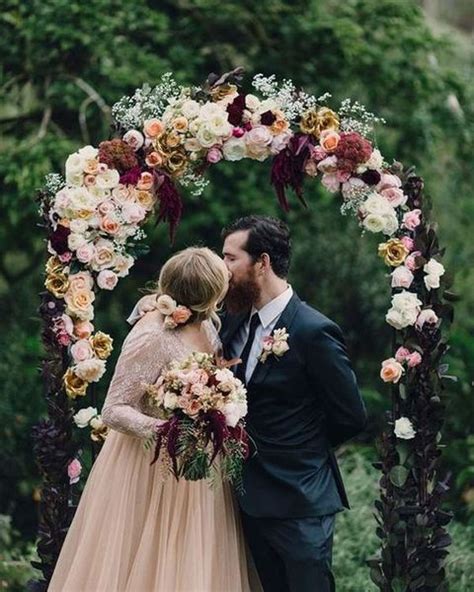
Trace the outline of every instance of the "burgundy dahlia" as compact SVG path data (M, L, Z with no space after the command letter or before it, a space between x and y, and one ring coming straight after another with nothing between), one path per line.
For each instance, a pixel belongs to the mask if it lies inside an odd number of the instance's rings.
M381 174L377 171L372 169L369 169L360 175L361 180L365 182L367 185L371 186L376 185L380 182L381 178Z
M270 126L275 122L276 118L276 117L271 110L267 111L261 115L261 124L266 126Z
M353 172L357 165L367 161L370 157L372 153L372 144L357 132L344 132L341 133L338 145L335 151L338 161L338 169L348 172Z
M227 107L228 119L229 123L235 126L240 126L242 122L242 118L245 107L245 94L239 94Z
M101 142L99 145L99 161L106 164L109 168L118 170L122 174L138 165L136 154L132 147L121 139L113 139L113 140Z
M69 228L62 225L58 223L56 230L51 234L50 239L51 246L58 255L61 255L68 251L68 237L71 232Z

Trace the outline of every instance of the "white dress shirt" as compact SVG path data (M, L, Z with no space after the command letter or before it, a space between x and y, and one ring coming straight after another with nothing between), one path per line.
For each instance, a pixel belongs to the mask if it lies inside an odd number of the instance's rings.
M249 318L240 328L236 333L231 343L231 349L232 357L240 357L243 351L249 335L250 325L250 320L254 313L258 314L260 319L260 324L256 330L254 340L250 351L246 369L246 382L248 383L257 365L259 356L262 352L263 343L263 339L271 334L281 315L291 299L293 295L293 289L289 284L287 289L281 294L269 302L259 310L253 308Z

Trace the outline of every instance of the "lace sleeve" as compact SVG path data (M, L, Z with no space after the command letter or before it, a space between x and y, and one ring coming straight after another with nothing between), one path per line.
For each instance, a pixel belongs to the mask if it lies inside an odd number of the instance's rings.
M106 397L101 413L104 424L115 430L133 436L146 439L152 436L154 432L154 426L161 421L154 417L147 415L140 411L139 403L144 393L144 384L151 384L156 382L165 363L165 349L162 344L163 336L159 319L161 316L156 310L148 313L135 324L125 340Z

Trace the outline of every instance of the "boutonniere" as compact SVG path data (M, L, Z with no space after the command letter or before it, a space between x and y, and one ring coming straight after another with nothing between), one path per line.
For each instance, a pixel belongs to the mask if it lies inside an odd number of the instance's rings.
M262 351L259 357L260 362L264 363L270 355L274 355L279 358L283 356L289 349L288 341L289 335L285 328L273 330L272 334L263 339L263 344Z

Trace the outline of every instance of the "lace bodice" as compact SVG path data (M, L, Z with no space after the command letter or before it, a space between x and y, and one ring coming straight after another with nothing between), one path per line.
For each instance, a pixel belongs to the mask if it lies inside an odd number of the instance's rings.
M155 383L164 367L173 360L184 359L193 349L182 341L178 330L168 330L164 328L162 315L157 311L152 311L145 314L133 327L124 342L106 397L102 410L103 423L115 430L133 436L147 439L153 435L155 426L159 420L153 415L154 409L146 404L144 385ZM209 320L203 323L215 352L220 348L220 342L216 328Z

